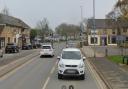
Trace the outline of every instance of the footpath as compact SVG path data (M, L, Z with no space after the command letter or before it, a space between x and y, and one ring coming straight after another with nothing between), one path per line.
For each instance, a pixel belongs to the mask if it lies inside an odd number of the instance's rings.
M115 63L114 63L107 59L103 53L99 53L96 51L95 50L96 58L94 58L94 52L93 48L90 47L92 46L84 46L82 49L83 53L86 55L87 59L99 75L101 78L105 83L108 87L110 89L128 89L128 65L127 67L126 64L124 68L123 65L119 65Z

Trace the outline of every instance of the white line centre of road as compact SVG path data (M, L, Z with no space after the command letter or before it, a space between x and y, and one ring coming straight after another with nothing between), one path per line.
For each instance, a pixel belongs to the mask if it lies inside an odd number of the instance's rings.
M55 70L57 64L57 60L55 64L53 67L50 72L50 74L46 80L42 88L42 89L46 89L47 85L48 84L50 80L50 76L52 75Z

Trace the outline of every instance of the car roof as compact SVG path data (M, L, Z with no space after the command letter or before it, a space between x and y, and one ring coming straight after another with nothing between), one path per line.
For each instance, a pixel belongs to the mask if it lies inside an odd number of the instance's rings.
M63 51L81 51L77 48L64 48Z
M41 45L44 46L52 46L50 45Z

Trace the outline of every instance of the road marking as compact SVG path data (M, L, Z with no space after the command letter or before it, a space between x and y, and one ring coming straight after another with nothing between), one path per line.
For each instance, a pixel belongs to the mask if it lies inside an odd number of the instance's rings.
M50 77L53 73L55 70L56 66L58 62L56 61L55 65L53 67L50 72L50 74L46 80L42 88L42 89L46 89L48 82L49 84Z
M22 68L31 63L36 59L37 59L37 56L35 57L30 60L29 60L20 66L6 74L6 75L1 77L0 80L1 81L2 81L8 78L15 73L16 73L16 71L20 70Z
M90 71L92 76L93 76L93 78L96 82L97 85L100 89L107 89L106 85L104 83L97 73L91 65L88 60L86 60L86 64L89 66L87 66L89 70ZM98 85L99 85L100 86L98 86Z
M45 89L50 79L50 78L49 76L44 84L43 88L41 89Z
M53 73L55 69L55 66L54 66L51 71L50 74L54 74Z

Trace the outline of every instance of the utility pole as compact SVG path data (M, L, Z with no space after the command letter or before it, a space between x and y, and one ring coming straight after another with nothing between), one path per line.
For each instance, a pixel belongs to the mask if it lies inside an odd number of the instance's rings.
M80 45L82 49L83 43L83 6L80 6L81 10L81 27L80 25L81 29L80 34L81 40Z
M95 36L96 32L95 23L95 0L93 0L93 25L94 37L94 58L96 58L96 50L95 46L96 40Z

